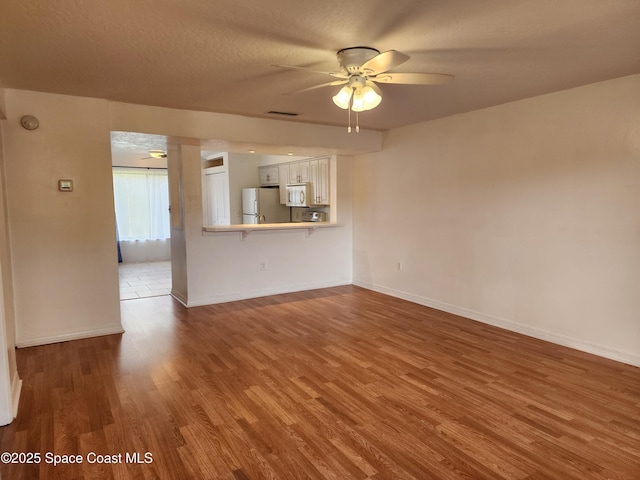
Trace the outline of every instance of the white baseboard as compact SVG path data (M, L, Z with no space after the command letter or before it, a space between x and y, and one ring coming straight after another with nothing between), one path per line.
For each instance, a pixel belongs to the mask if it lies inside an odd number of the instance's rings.
M18 410L19 403L21 390L22 386L22 381L16 371L13 379L11 387L12 405L12 410L13 418L16 418Z
M578 339L561 335L541 329L535 328L505 319L466 308L415 295L405 292L365 282L354 282L355 285L422 305L494 326L549 342L631 365L640 367L640 355L615 349L607 346L591 343Z
M171 296L180 302L183 306L187 307L187 299L180 293L176 291L172 290L171 292Z
M189 308L194 307L257 298L266 296L283 294L315 289L335 287L339 286L350 285L351 281L340 281L342 282L318 283L312 283L297 285L294 287L289 287L249 291L244 291L230 294L211 296L196 298L190 298L185 302L176 297L179 301Z
M16 347L21 348L42 345L62 342L100 336L124 333L124 330L121 325L114 325L95 329L71 332L49 336L45 336L20 339L16 341Z

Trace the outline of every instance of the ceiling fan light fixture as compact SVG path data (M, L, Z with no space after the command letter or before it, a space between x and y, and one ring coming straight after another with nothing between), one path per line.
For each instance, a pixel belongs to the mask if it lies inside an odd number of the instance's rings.
M364 98L362 93L362 89L357 89L354 91L351 109L355 112L360 112L366 110L364 102Z
M335 105L342 109L348 110L352 94L352 88L349 86L345 86L333 97L333 101Z
M362 90L362 95L364 110L370 110L377 107L382 101L382 97L371 87L367 85Z
M355 89L353 96L352 106L352 110L356 112L360 112L373 109L379 105L382 99L382 98L374 89L369 86Z

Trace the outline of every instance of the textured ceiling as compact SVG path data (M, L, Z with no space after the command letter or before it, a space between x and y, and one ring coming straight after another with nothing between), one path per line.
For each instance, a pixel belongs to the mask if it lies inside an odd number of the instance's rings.
M269 110L298 113L295 121L345 126L348 114L330 102L337 86L289 95L285 94L333 79L321 74L273 68L273 64L304 66L319 70L337 70L336 50L362 44L383 51L393 49L409 54L412 59L394 70L455 74L454 83L441 86L412 86L382 85L384 101L377 109L360 115L361 127L382 130L640 72L640 0L353 0L349 1L253 0L143 0L75 1L1 0L0 5L0 82L4 87L102 98L125 102L271 118Z

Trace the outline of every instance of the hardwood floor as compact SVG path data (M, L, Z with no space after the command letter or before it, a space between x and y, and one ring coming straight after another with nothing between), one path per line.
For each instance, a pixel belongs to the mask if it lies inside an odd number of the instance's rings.
M168 296L122 302L124 334L18 350L19 371L24 383L18 418L0 431L0 452L40 452L40 464L3 464L2 479L184 479L523 479L640 479L640 369L554 345L369 291L349 286L187 309ZM81 464L47 464L46 454L80 455ZM92 463L95 454L108 455L114 463Z

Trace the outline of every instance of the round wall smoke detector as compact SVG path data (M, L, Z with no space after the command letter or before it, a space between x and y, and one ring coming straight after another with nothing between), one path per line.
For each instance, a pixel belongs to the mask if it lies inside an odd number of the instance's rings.
M22 127L28 130L34 130L38 128L39 126L39 122L37 118L31 115L25 115L20 120Z

